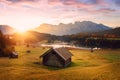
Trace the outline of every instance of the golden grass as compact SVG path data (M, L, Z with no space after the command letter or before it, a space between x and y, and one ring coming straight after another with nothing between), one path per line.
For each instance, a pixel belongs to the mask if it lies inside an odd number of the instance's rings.
M92 53L88 50L70 50L70 52L74 55L72 58L72 62L70 66L65 68L59 69L61 68L48 67L41 64L41 59L38 57L46 51L48 50L48 48L44 49L39 47L33 48L32 47L28 48L24 46L18 46L15 48L19 55L19 57L18 59L0 58L0 80L119 80L120 78L120 50L97 50ZM31 50L31 53L26 53L26 50ZM111 57L113 54L114 56L115 57ZM116 58L117 55L117 59L113 59Z

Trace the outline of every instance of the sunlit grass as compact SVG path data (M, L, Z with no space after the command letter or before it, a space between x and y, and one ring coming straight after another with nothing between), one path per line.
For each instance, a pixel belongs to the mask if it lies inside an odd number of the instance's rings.
M34 47L36 48L31 47L21 46L16 46L15 48L17 53L19 54L19 58L18 59L0 58L0 80L119 80L120 78L120 58L120 50L109 50L111 49L106 50L100 49L102 50L96 50L92 53L91 54L90 50L70 50L70 51L74 56L72 57L72 61L71 65L65 68L61 68L49 67L42 65L41 61L43 61L38 57L48 50L48 48L42 49L44 48L38 47ZM31 53L26 53L27 50L31 50ZM109 61L112 60L112 62Z
M102 54L104 55L102 56L111 62L120 61L120 54Z

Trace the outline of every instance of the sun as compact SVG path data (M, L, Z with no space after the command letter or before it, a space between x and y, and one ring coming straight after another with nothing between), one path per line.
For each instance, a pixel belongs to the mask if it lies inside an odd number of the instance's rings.
M22 33L24 33L28 31L30 29L23 27L19 27L18 29L17 27L17 32Z

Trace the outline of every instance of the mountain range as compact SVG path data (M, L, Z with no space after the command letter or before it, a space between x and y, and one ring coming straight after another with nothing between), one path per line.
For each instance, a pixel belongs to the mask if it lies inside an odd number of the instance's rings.
M112 30L112 28L108 26L102 25L104 24L98 24L90 21L86 21L80 22L78 21L74 23L65 24L61 23L57 25L48 24L44 23L46 24L42 24L36 28L31 30L32 31L36 31L41 33L45 33L55 35L68 35L80 33L84 33L99 32L108 30ZM4 34L13 34L15 31L15 29L7 25L0 25L0 29L3 33Z
M74 23L65 24L61 23L58 25L47 24L43 24L38 27L35 29L33 30L35 31L43 33L46 33L56 35L68 35L80 33L96 32L98 32L108 30L109 30L113 29L108 26L102 25L104 24L98 24L90 21L86 21L80 22L78 21Z

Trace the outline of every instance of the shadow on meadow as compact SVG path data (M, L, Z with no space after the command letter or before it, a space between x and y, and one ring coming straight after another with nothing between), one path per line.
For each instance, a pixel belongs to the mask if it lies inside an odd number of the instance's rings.
M47 66L43 65L42 62L33 62L33 64L35 64L37 66L41 66L42 68L54 71L55 70L60 70L67 69L75 67L92 67L99 66L94 64L93 64L89 62L79 61L81 62L71 62L71 64L66 67L61 68L57 67Z

